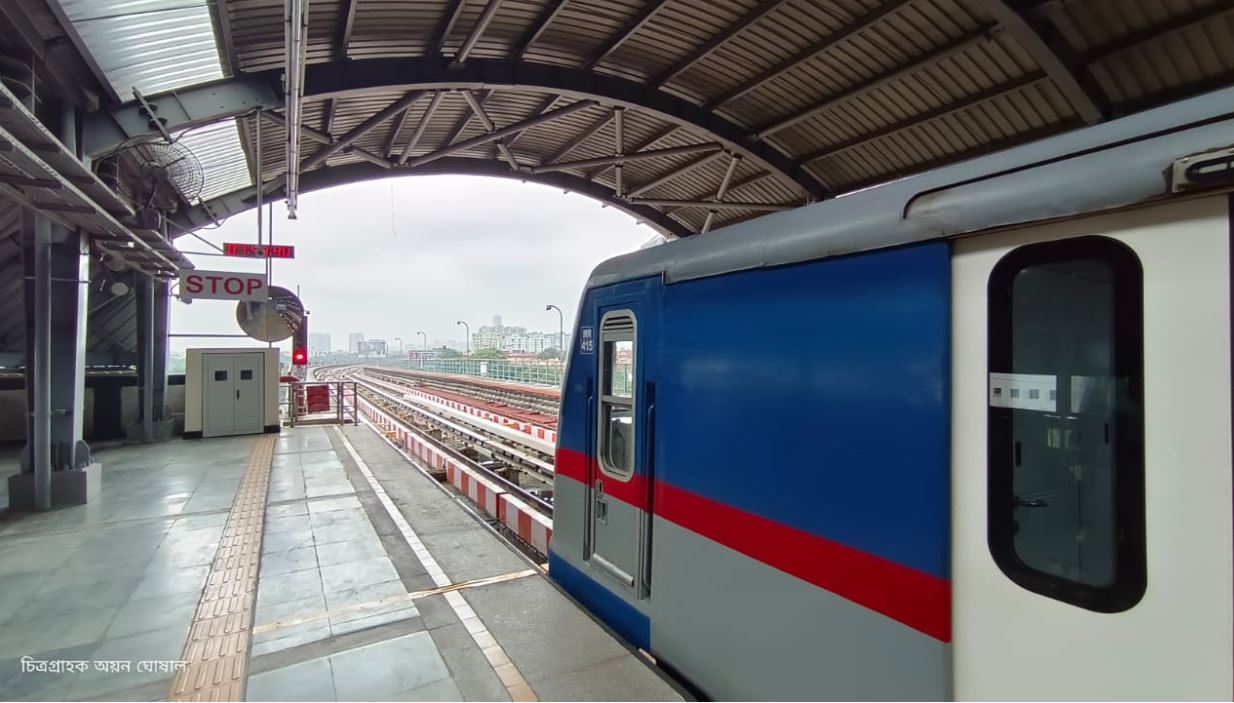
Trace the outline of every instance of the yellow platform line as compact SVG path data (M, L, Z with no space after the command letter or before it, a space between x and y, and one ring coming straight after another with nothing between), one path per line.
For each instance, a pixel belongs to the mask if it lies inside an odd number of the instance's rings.
M247 670L267 496L275 439L272 434L258 439L230 512L197 609L181 659L188 664L173 678L169 701L243 701Z

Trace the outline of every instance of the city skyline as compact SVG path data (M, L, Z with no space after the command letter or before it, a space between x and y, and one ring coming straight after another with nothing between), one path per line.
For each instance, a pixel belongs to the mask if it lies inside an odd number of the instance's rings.
M425 345L424 339L417 332L408 336L396 335L389 338L367 333L366 331L352 331L347 334L348 343L345 349L343 344L336 344L330 351L355 351L353 343L358 336L360 340L368 341L381 340L386 342L390 353L399 352L399 346L396 340L401 337L403 350L423 349ZM504 323L505 314L501 315L489 315L490 318L503 320L502 328L511 331L513 336L541 337L550 338L554 342L550 348L558 348L559 337L564 337L565 342L572 338L569 321L563 331L555 329L537 329L527 325L513 325ZM464 351L466 346L466 340L460 334L453 336L427 336L427 345L429 349L444 347ZM477 338L483 335L485 330L491 330L495 325L472 326L471 347L473 351L486 347L476 343ZM525 351L542 351L538 348ZM310 332L310 337L318 333ZM557 319L554 311L553 318ZM460 325L459 332L463 331Z
M401 337L405 349L423 346L419 331L426 333L430 342L464 342L464 331L455 321L465 320L473 333L499 313L507 324L550 333L558 330L557 312L544 307L553 304L563 309L566 331L570 329L582 289L592 268L609 257L636 250L655 234L625 214L584 197L541 186L500 179L450 176L410 176L381 182L359 183L306 194L300 205L305 217L291 222L275 213L273 242L295 243L297 259L273 261L273 284L297 290L308 312L309 333L330 334L333 347L341 347L350 334L361 330L367 338L385 339L396 350ZM172 331L178 334L239 334L233 301L199 300L190 305L172 302ZM256 216L252 210L232 216L218 228L201 233L210 241L256 241ZM261 261L189 254L198 267L211 270L258 271ZM172 348L255 345L243 338L173 337ZM209 248L202 242L185 247L198 252ZM391 200L397 226L391 227ZM276 344L289 350L289 341Z

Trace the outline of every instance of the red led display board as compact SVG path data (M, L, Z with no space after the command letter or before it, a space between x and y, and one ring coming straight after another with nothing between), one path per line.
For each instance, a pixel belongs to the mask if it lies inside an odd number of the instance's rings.
M276 258L289 259L294 258L294 246L288 245L262 245L247 243L240 243L224 242L224 255L231 256L253 258Z

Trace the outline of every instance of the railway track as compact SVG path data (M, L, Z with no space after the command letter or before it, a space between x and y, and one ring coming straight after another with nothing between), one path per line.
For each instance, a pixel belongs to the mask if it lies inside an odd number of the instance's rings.
M512 426L506 418L477 416L475 408L436 396L433 389L426 391L406 382L365 368L345 367L321 371L319 378L345 378L356 382L360 397L396 418L405 429L457 456L480 475L496 480L529 501L547 515L551 515L554 448L555 437L536 436L535 428L527 432L526 423Z
M537 389L500 382L421 371L376 367L363 367L366 373L392 378L449 393L456 393L487 402L504 405L537 413L542 417L541 424L555 428L559 405L559 391L549 388Z
M492 527L503 534L516 546L540 561L546 558L552 533L552 458L531 453L529 445L544 447L542 440L462 412L447 413L454 409L411 395L407 388L365 375L362 369L353 366L319 370L315 377L319 380L350 379L357 383L357 411L384 435L389 442L416 460L421 469L451 486L474 505L477 513Z

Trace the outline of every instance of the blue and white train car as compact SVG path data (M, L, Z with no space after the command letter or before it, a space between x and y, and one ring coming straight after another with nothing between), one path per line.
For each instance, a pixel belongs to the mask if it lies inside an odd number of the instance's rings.
M724 699L1229 699L1234 692L1234 562L1231 433L1231 186L1234 174L1234 90L1226 90L843 197L612 259L594 270L583 296L562 398L550 571L556 581L607 624L710 697Z

